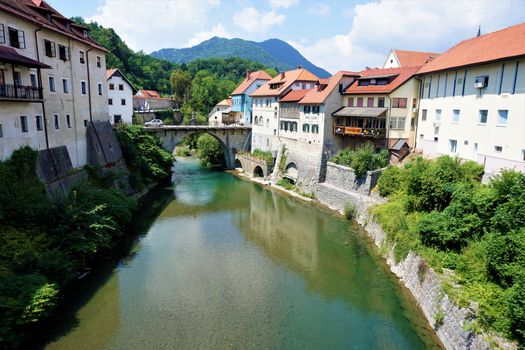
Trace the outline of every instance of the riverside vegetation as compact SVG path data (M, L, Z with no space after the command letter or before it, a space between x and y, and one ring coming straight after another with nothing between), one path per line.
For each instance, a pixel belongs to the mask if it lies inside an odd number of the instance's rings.
M370 143L368 142L354 150L347 148L340 151L330 159L334 163L352 168L357 176L363 176L369 171L380 169L388 165L390 156L388 150L384 149L376 151L375 147Z
M14 152L9 160L0 162L0 246L0 348L14 348L27 337L38 324L52 313L59 300L63 287L84 272L107 252L123 234L137 206L137 201L113 185L115 179L124 175L113 171L100 172L90 168L88 179L78 183L69 192L52 199L47 194L44 185L36 176L37 151L24 147ZM171 176L171 155L160 148L158 141L135 127L119 128L118 134L129 170L129 178L136 189Z
M387 234L389 244L395 244L394 253L396 260L401 261L411 250L418 253L436 270L450 269L454 272L445 284L444 291L462 307L471 306L479 310L477 319L464 327L476 331L493 330L519 342L521 346L525 346L525 174L514 171L506 170L486 184L480 182L484 167L472 161L462 162L444 155L436 160L426 160L420 157L402 167L390 166L384 171L378 182L378 193L389 198L389 202L372 209L374 215Z

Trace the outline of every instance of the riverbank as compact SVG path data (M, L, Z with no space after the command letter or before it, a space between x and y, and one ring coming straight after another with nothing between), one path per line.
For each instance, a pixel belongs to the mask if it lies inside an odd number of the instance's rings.
M491 349L495 348L510 349L518 349L515 344L495 335L481 332L475 332L470 326L477 317L477 305L473 303L467 307L461 307L454 303L444 291L445 286L451 283L450 275L452 271L439 274L425 262L423 258L411 250L403 260L396 259L394 250L396 246L388 243L387 235L373 216L371 209L375 206L386 202L386 200L376 194L368 196L340 189L325 183L320 183L315 192L316 202L344 215L345 206L351 203L356 212L355 220L363 227L368 236L373 242L389 267L391 271L399 280L402 285L408 289L430 325L446 349ZM245 174L239 173L239 177L280 191L307 202L314 201L295 192L287 190L267 180L251 178Z

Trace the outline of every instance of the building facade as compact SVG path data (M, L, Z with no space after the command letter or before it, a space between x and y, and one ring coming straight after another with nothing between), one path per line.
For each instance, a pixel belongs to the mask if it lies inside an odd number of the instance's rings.
M15 1L8 0L0 2L0 159L7 159L14 150L26 145L38 150L62 146L66 146L74 168L87 164L87 152L86 129L89 122L97 120L107 120L108 110L105 83L105 56L106 50L91 40L87 29L65 18L43 1L35 0L27 0Z
M391 149L395 145L402 145L404 141L412 149L415 145L415 131L417 124L418 101L420 82L414 75L421 67L412 67L377 69L370 69L360 72L360 77L344 90L343 107L333 114L334 118L333 132L337 135L342 148L355 148L366 142L370 142L381 148Z
M291 90L305 90L313 88L318 78L304 68L297 68L297 69L280 73L279 75L264 84L250 95L252 99L253 122L252 125L252 149L258 149L271 152L276 153L279 146L278 132L279 126L279 99L284 96Z
M429 156L449 155L472 160L484 165L486 175L498 174L502 169L514 169L525 172L525 47L523 39L525 35L525 23L461 42L422 68L419 74L422 81L421 97L417 135L417 149Z
M254 72L247 71L245 80L232 92L232 111L239 123L246 125L251 125L253 121L252 100L250 94L262 86L262 85L273 78L263 70Z
M228 98L221 101L215 105L213 109L209 112L208 117L208 124L212 126L223 126L237 123L239 121L236 117L232 112L232 99Z
M121 73L119 69L111 69L106 72L107 83L106 86L108 97L108 106L109 120L111 124L116 124L121 123L132 124L133 108L133 96L137 90L134 87L125 76Z

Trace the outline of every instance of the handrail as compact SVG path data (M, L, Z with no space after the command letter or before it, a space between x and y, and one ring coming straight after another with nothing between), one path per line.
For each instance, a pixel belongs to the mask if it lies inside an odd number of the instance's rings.
M0 84L0 99L30 100L42 100L42 88L30 86L25 86L10 84Z

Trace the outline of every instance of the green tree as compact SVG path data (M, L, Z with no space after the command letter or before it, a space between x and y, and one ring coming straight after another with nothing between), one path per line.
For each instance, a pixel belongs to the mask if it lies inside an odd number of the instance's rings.
M187 102L190 96L192 81L192 77L188 72L178 69L171 73L170 81L171 85L174 95L180 102L185 103Z
M198 137L197 143L198 155L200 160L203 165L209 168L222 168L224 165L224 154L221 145L218 140L214 137L208 134L203 134Z

